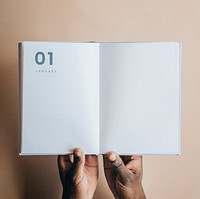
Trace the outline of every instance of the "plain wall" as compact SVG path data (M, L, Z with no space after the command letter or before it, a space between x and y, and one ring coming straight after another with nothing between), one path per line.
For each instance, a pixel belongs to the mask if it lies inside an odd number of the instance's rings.
M57 170L56 157L52 156L18 157L18 68L17 41L28 40L71 41L105 40L103 41L178 41L182 42L182 114L181 157L144 157L144 171L143 184L148 199L195 199L200 198L200 174L199 170L200 158L200 2L196 0L164 0L137 1L135 0L79 0L62 0L58 1L54 0L37 0L33 1L25 0L0 0L0 198L11 199L50 199L61 198L61 186ZM95 199L108 198L113 198L107 186L102 170L102 166L100 166L100 177L98 186L94 197Z

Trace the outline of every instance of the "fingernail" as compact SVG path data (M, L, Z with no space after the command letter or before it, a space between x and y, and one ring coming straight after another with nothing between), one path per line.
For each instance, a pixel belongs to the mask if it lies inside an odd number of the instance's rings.
M109 154L109 160L111 161L115 161L116 159L116 155L114 153L110 153L112 154Z
M80 151L75 151L75 156L77 157L81 157L81 155L82 155Z
M130 159L132 160L135 159L134 155L133 157L132 155Z

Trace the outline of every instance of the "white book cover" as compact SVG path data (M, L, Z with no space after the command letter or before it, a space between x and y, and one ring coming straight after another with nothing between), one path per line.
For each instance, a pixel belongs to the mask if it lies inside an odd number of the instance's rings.
M79 42L19 42L19 119L20 155L64 154L71 153L75 147L82 147L87 154L103 154L109 151L115 151L122 155L180 155L180 122L181 58L181 48L179 42L143 42L139 43L127 42Z

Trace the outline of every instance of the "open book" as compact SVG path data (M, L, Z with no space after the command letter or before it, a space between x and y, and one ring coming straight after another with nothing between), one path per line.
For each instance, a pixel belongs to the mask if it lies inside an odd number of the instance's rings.
M180 153L180 44L176 42L146 42L139 43L85 42L81 43L71 42L21 42L19 45L19 64L20 128L20 154L24 155L37 154L64 154L72 152L73 148L80 147L84 149L87 154L101 154L110 151L115 151L121 154L128 155L163 154L176 155Z

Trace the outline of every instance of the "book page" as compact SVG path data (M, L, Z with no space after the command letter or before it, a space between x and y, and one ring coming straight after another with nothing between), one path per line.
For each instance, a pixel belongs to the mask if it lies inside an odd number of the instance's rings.
M22 118L22 133L21 154L61 154L70 153L76 147L82 147L86 153L99 153L99 44L89 43L36 42L23 42L23 78L23 89Z
M101 91L100 118L100 125L101 143L100 147L101 153L105 153L109 151L115 151L121 154L142 154L179 154L180 142L180 63L179 44L175 42L158 42L156 43L101 43L100 52L100 87Z

